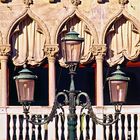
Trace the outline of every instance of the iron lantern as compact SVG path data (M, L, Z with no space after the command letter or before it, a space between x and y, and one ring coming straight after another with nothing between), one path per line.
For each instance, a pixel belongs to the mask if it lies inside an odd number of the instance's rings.
M128 86L128 82L130 79L131 78L127 77L125 73L120 70L120 66L117 66L117 70L111 74L111 76L107 78L109 84L110 100L112 104L123 104L125 101L127 93Z
M76 63L76 64L80 62L81 55L81 51L82 43L84 40L84 38L79 37L79 33L75 32L73 29L65 35L66 36L61 39L62 43L62 53L64 60L66 64L72 64Z
M20 72L19 70L19 75L18 75L14 77L16 84L18 99L19 102L23 104L25 104L30 103L34 101L34 93L35 83L35 79L37 79L37 77L38 76L34 75L33 74L29 69L26 68L22 69Z

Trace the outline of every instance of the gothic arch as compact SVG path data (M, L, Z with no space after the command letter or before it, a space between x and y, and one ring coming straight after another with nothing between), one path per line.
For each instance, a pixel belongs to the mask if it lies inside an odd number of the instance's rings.
M8 42L10 38L11 32L13 28L16 24L18 22L28 15L31 19L35 20L41 27L42 28L46 38L46 44L50 44L50 34L48 29L45 23L36 15L29 9L26 9L22 14L13 21L10 27L6 38L8 39L6 39L8 43L10 42Z
M40 64L42 60L46 57L44 52L45 46L46 44L50 44L50 35L48 30L44 23L36 15L35 16L29 8L27 11L14 22L11 27L8 34L8 38L12 48L12 59L15 65L22 65L25 63L27 63L31 65L35 65Z
M83 56L81 60L81 63L85 63L91 60L92 59L94 58L92 58L91 49L93 44L98 44L99 40L98 37L97 32L94 26L90 20L88 20L88 18L83 15L77 10L73 12L68 16L64 19L62 21L57 29L55 37L55 42L58 42L60 45L60 38L64 36L68 31L69 33L70 28L73 26L75 31L79 33L81 37L83 37L85 39L84 43L82 47L82 51L83 55L81 56Z
M126 10L122 9L118 12L111 18L109 20L105 26L103 31L102 38L102 42L104 45L105 41L105 37L108 29L113 22L117 20L122 16L123 16L134 23L134 24L138 29L140 32L140 21L139 21L134 17L127 12Z
M140 49L140 22L136 20L133 16L129 15L125 10L122 10L119 14L114 16L114 18L110 20L103 33L103 38L102 42L106 44L107 48L107 50L106 59L109 64L109 65L113 65L121 63L125 60L124 59L132 60L136 59L139 55Z

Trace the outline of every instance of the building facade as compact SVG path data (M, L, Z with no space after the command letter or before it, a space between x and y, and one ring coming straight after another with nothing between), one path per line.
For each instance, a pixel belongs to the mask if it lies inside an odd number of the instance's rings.
M60 67L66 67L61 54L61 38L73 27L75 31L79 33L84 39L84 42L82 46L82 55L80 69L84 67L83 71L90 70L85 75L85 77L90 73L90 83L86 83L87 78L81 77L81 86L79 83L79 88L83 87L82 85L87 86L84 90L92 89L89 90L92 102L98 107L102 107L106 104L108 104L108 100L104 92L107 92L107 89L104 89L105 84L105 79L109 70L119 64L124 68L133 80L130 85L129 94L128 105L139 105L139 97L138 93L139 87L138 83L140 79L137 80L140 63L139 64L140 44L140 0L69 0L1 0L0 5L0 82L0 104L1 108L0 113L0 124L2 124L0 128L0 140L17 139L21 138L21 129L13 129L16 127L20 128L20 123L15 123L9 120L14 120L13 112L17 106L21 112L20 106L17 102L16 92L13 77L23 66L25 64L41 77L37 86L37 92L41 90L40 96L36 92L36 98L41 100L36 104L36 109L39 110L37 106L52 106L55 97L58 81L60 86L64 84L59 80L61 69ZM136 134L131 134L131 136L140 138L139 129L135 129L139 132ZM104 135L102 133L102 138L96 134L96 140L103 140ZM22 139L26 139L26 130L24 130ZM132 91L136 91L136 96L134 99ZM66 81L64 72L62 76L64 78L62 81ZM97 129L102 130L103 128L98 127ZM80 73L82 76L82 69ZM44 133L42 130L42 136ZM19 135L16 137L13 135ZM20 113L16 111L17 114ZM134 112L130 109L135 114Z

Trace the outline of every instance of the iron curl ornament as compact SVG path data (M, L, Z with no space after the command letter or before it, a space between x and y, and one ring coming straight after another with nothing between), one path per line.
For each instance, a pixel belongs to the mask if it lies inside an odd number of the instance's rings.
M68 120L72 120L71 124L77 124L77 116L75 110L76 110L76 106L81 106L81 113L79 114L83 115L85 111L83 110L87 110L88 113L87 113L94 123L95 122L96 124L105 125L103 126L111 125L117 122L119 118L119 116L121 112L122 103L115 104L115 114L114 112L115 120L114 118L113 120L111 115L104 115L103 118L98 118L94 112L94 110L93 110L89 96L86 92L83 92L79 90L75 90L74 77L74 76L76 73L76 65L72 65L69 70L70 70L70 78L71 76L70 89L68 90L63 90L62 92L58 92L55 98L54 103L52 109L50 113L47 117L43 118L42 119L41 115L33 115L30 119L29 116L29 111L30 107L29 104L23 104L23 108L25 116L25 119L29 122L35 125L40 125L48 123L51 121L53 121L53 119L57 114L57 109L60 109L63 116L64 116L65 112L63 106L69 106L69 111ZM62 95L64 97L63 100L59 101L59 96L61 99ZM80 97L84 97L85 99L85 101L81 100L82 98ZM72 117L72 118L69 117L73 116Z

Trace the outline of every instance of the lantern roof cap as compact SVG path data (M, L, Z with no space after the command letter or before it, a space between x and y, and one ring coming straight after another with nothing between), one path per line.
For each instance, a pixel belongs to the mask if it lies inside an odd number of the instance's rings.
M107 80L114 81L128 81L131 79L125 75L127 74L125 74L122 70L121 72L120 67L118 64L117 69L117 70L111 74L111 76L107 78Z
M32 79L33 80L37 79L37 76L33 74L33 72L26 68L23 68L22 70L18 72L20 74L16 76L15 75L14 79L30 79L28 80Z
M61 41L79 41L83 42L84 40L84 38L80 37L79 38L79 33L75 32L73 27L68 33L66 33L65 37L62 38Z

